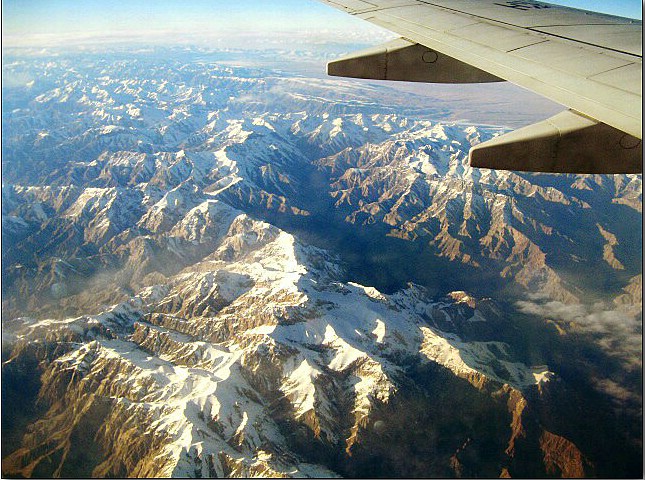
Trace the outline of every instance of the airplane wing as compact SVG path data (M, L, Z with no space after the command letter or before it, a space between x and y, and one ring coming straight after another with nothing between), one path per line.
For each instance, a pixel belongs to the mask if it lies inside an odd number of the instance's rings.
M482 143L470 149L471 166L501 169L550 172L594 173L642 173L642 21L579 10L531 0L321 0L327 4L399 34L401 39L328 63L328 74L359 78L447 83L489 82L507 80L568 107L565 111L549 119Z

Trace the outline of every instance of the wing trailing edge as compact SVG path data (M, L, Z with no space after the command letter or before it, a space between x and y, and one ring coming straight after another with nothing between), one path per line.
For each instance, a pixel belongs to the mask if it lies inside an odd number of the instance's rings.
M400 38L376 47L369 48L328 63L327 68L327 73L333 76L368 79L436 83L477 83L498 82L504 80L485 71L419 44Z
M610 173L642 173L643 152L641 139L632 136L622 131L571 110L566 110L548 119L497 137L473 147L469 154L469 162L472 167L538 172L595 174Z

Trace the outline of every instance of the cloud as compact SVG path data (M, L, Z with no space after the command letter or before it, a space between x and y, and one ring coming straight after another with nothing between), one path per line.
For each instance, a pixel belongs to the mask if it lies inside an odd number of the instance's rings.
M620 403L633 402L637 403L641 401L641 396L623 387L616 382L610 379L596 379L594 383L596 388L612 397Z
M586 310L583 305L577 304L566 304L559 301L549 301L541 303L528 301L517 301L516 305L522 313L532 314L541 316L545 316L550 318L569 322L578 320L586 314Z
M601 373L604 369L599 369L591 376L595 389L608 395L622 408L628 405L641 405L642 397L634 388L632 377L642 371L642 316L617 309L608 308L606 304L598 303L590 305L578 304L567 304L542 297L534 296L527 301L516 301L516 306L520 312L539 316L554 321L564 329L578 332L588 335L592 342L608 355L619 360L623 370Z
M640 316L635 316L619 309L610 309L600 302L592 305L574 304L567 304L557 301L551 301L544 299L535 298L531 301L517 301L516 305L520 312L540 316L554 321L577 331L591 335L597 345L609 355L620 358L627 369L642 368L642 320Z

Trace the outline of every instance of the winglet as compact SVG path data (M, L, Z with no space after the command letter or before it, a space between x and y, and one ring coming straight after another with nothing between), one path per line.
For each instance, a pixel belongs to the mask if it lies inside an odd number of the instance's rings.
M469 164L474 167L537 172L601 174L606 173L642 173L643 169L642 141L610 126L596 121L571 110L567 110L558 114L551 118L492 139L472 148L469 155Z

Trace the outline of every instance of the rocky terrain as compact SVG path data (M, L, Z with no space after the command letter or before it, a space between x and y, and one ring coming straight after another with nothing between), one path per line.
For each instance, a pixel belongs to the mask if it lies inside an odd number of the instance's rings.
M410 93L393 93L387 86L312 78L232 65L200 51L163 52L5 59L2 72L11 88L3 88L2 287L3 291L2 472L10 476L437 476L630 476L642 471L642 267L642 177L541 175L471 169L466 163L469 146L503 132L502 128L443 121L439 111L420 113Z

